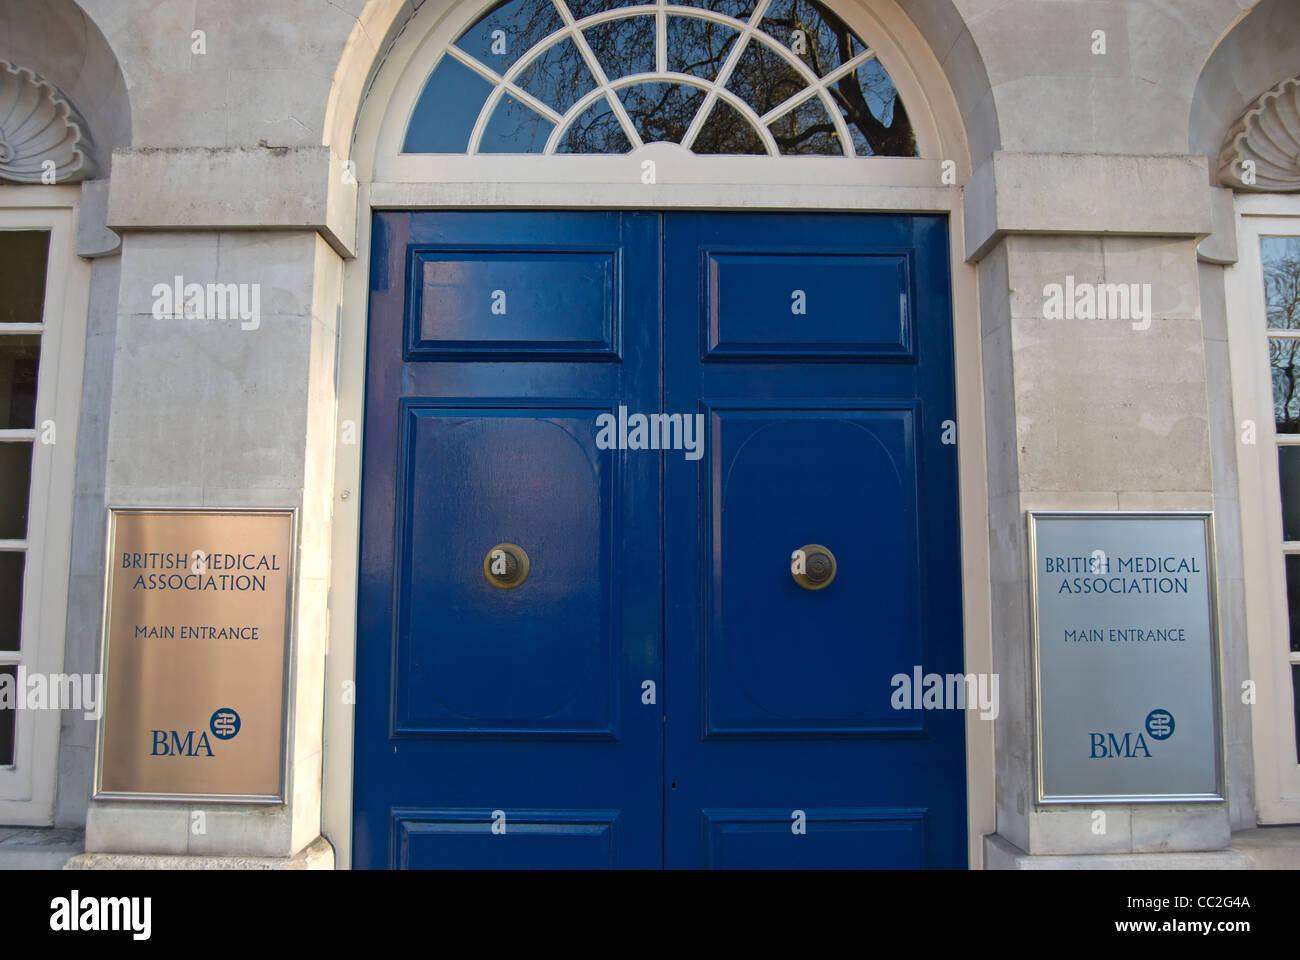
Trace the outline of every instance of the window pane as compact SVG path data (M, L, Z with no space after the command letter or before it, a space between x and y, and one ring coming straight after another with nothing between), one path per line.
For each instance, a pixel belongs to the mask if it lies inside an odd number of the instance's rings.
M19 630L21 619L23 575L25 553L4 551L0 553L0 650L15 651L19 649Z
M0 765L9 765L13 763L14 751L14 727L16 716L16 711L12 709L0 708ZM0 675L7 675L14 679L8 682L12 684L16 683L16 667L12 666L0 667Z
M865 46L836 15L820 4L809 0L773 0L765 12L761 27L793 52L820 76L826 75L864 51Z
M1295 652L1300 652L1300 555L1286 555L1285 560L1290 631L1290 651Z
M843 113L854 141L857 156L917 156L914 131L892 80L877 60L871 59L851 73L833 82L829 88L833 98Z
M630 152L631 145L608 101L603 97L579 115L561 139L556 148L558 153L579 153L612 154Z
M26 335L6 336L0 335L0 429L29 429L35 426L36 386L40 346L40 335Z
M591 91L596 84L583 56L572 39L566 39L551 46L528 65L515 81L519 87L559 113L564 114L585 94Z
M667 20L667 67L669 71L687 74L711 81L715 79L728 54L738 32L726 25L696 18L669 16Z
M1283 518L1283 533L1285 541L1300 540L1300 446L1278 446L1280 488Z
M707 9L742 21L748 21L757 6L756 0L669 0L670 5L677 5Z
M1261 255L1263 267L1267 320L1269 328L1286 329L1300 329L1300 237L1263 237L1261 241Z
M775 139L782 155L830 155L843 156L843 150L831 119L820 97L814 95L806 99L770 124L769 128Z
M23 539L26 535L31 462L33 446L31 442L0 442L0 539Z
M49 233L45 231L0 231L0 323L37 323L42 322Z
M641 4L653 4L654 0L566 0L567 5L575 20L579 20L597 13L612 9Z
M632 121L643 141L649 143L658 141L680 143L704 98L702 90L680 84L666 83L648 83L620 89L619 95Z
M464 32L455 42L456 46L502 76L525 53L545 37L563 27L563 21L551 0L507 0L492 8Z
M1270 338L1269 344L1275 420L1275 428L1278 433L1300 433L1300 340Z
M1292 677L1293 685L1292 689L1293 697L1293 711L1295 719L1295 726L1297 750L1297 762L1300 762L1300 665L1292 665Z
M715 155L724 154L766 154L766 149L758 133L744 115L723 100L717 99L691 148L694 153Z
M481 139L479 151L483 153L541 153L555 124L506 93L501 96Z
M414 109L403 148L404 153L464 153L468 148L469 139L479 113L493 86L477 73L450 56L444 56L427 83Z
M750 105L760 117L764 115L808 86L806 80L778 53L754 37L748 43L728 80L727 87Z
M583 35L610 81L638 73L653 73L656 69L655 34L655 18L650 15L602 22L584 31Z

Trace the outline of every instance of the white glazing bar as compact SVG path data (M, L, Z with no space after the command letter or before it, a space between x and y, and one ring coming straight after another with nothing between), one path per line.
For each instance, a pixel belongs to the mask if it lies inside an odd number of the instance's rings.
M717 97L717 91L725 88L732 72L749 43L750 37L754 35L771 0L759 0L754 12L734 43L728 56L713 82L711 88L688 130L681 144L684 148L689 149L698 135ZM766 134L765 141L770 144L769 149L774 151L775 145L769 132L765 128L760 131L760 136Z
M564 0L554 0L556 6L565 22L570 25L577 45L589 69L597 82L597 92L606 94L606 100L619 122L624 134L634 150L641 146L642 142L631 119L621 101L611 90L608 78L582 32L574 26L575 21ZM557 128L549 138L544 153L553 154L571 120L561 125L557 124ZM574 113L571 108L570 115L574 120L582 112ZM591 97L591 92L582 99Z
M817 93L817 89L812 86L801 90L778 105L760 118L760 122L765 125L771 122Z
M657 6L656 19L656 68L659 73L667 73L667 16L665 6L665 0L660 0Z
M496 88L492 91L480 112L471 134L467 153L477 155L484 131L503 94L507 93L526 104L553 123L559 123L562 118L559 113L515 84L513 80L520 72L518 63L507 74L503 80L499 78ZM457 58L472 66L476 60L461 52ZM492 72L480 63L479 68L480 72ZM563 35L556 34L555 38Z
M839 79L846 74L856 71L861 66L876 56L874 50L867 48L866 50L828 73L821 81L822 85L827 85Z
M554 154L564 133L575 120L579 116L599 100L606 97L608 91L606 87L601 86L583 95L569 110L565 115L562 122L556 126L549 137L543 153L549 155Z
M855 147L843 114L829 89L825 87L819 87L818 92L836 130L845 156L853 158L856 154Z
M665 75L647 73L627 76L615 81L612 86L616 89L648 82L668 82L697 88L703 90L710 90L711 86L709 82L693 75L676 73L669 73ZM759 118L750 106L736 94L726 89L716 90L716 96L734 108L747 119L767 148L775 155L776 143L769 131L759 125Z
M823 92L823 100L831 111L832 122L836 124L846 156L855 157L856 151L848 126L831 90L830 84L855 71L863 64L875 57L875 51L868 46L864 51L829 73L821 80L820 87Z
M472 56L454 46L448 46L446 53L461 63L474 71L494 85L499 85L502 81L502 76Z

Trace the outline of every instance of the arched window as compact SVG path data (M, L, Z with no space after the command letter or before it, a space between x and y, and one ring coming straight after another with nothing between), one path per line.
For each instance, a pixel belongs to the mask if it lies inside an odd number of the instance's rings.
M419 97L405 133L404 154L621 154L652 142L675 142L697 154L864 156L917 156L916 137L893 81L875 57L875 52L829 9L814 0L556 0L504 0L465 29L443 53Z

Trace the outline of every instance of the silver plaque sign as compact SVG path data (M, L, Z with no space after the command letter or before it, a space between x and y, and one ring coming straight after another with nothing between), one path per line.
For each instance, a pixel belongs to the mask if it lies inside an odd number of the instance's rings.
M1034 653L1038 803L1222 801L1223 795L1219 716L1217 626L1211 514L1204 512L1032 512L1028 513Z

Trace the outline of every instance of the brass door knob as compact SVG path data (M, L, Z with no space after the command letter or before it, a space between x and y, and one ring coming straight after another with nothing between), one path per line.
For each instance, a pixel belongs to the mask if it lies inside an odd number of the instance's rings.
M530 568L529 558L523 548L511 543L500 543L491 548L484 557L483 566L485 577L492 586L502 589L512 589L522 584L528 575Z
M818 544L807 544L793 552L791 558L791 573L797 584L805 589L812 590L825 589L834 579L837 572L837 565L833 553L827 548Z

